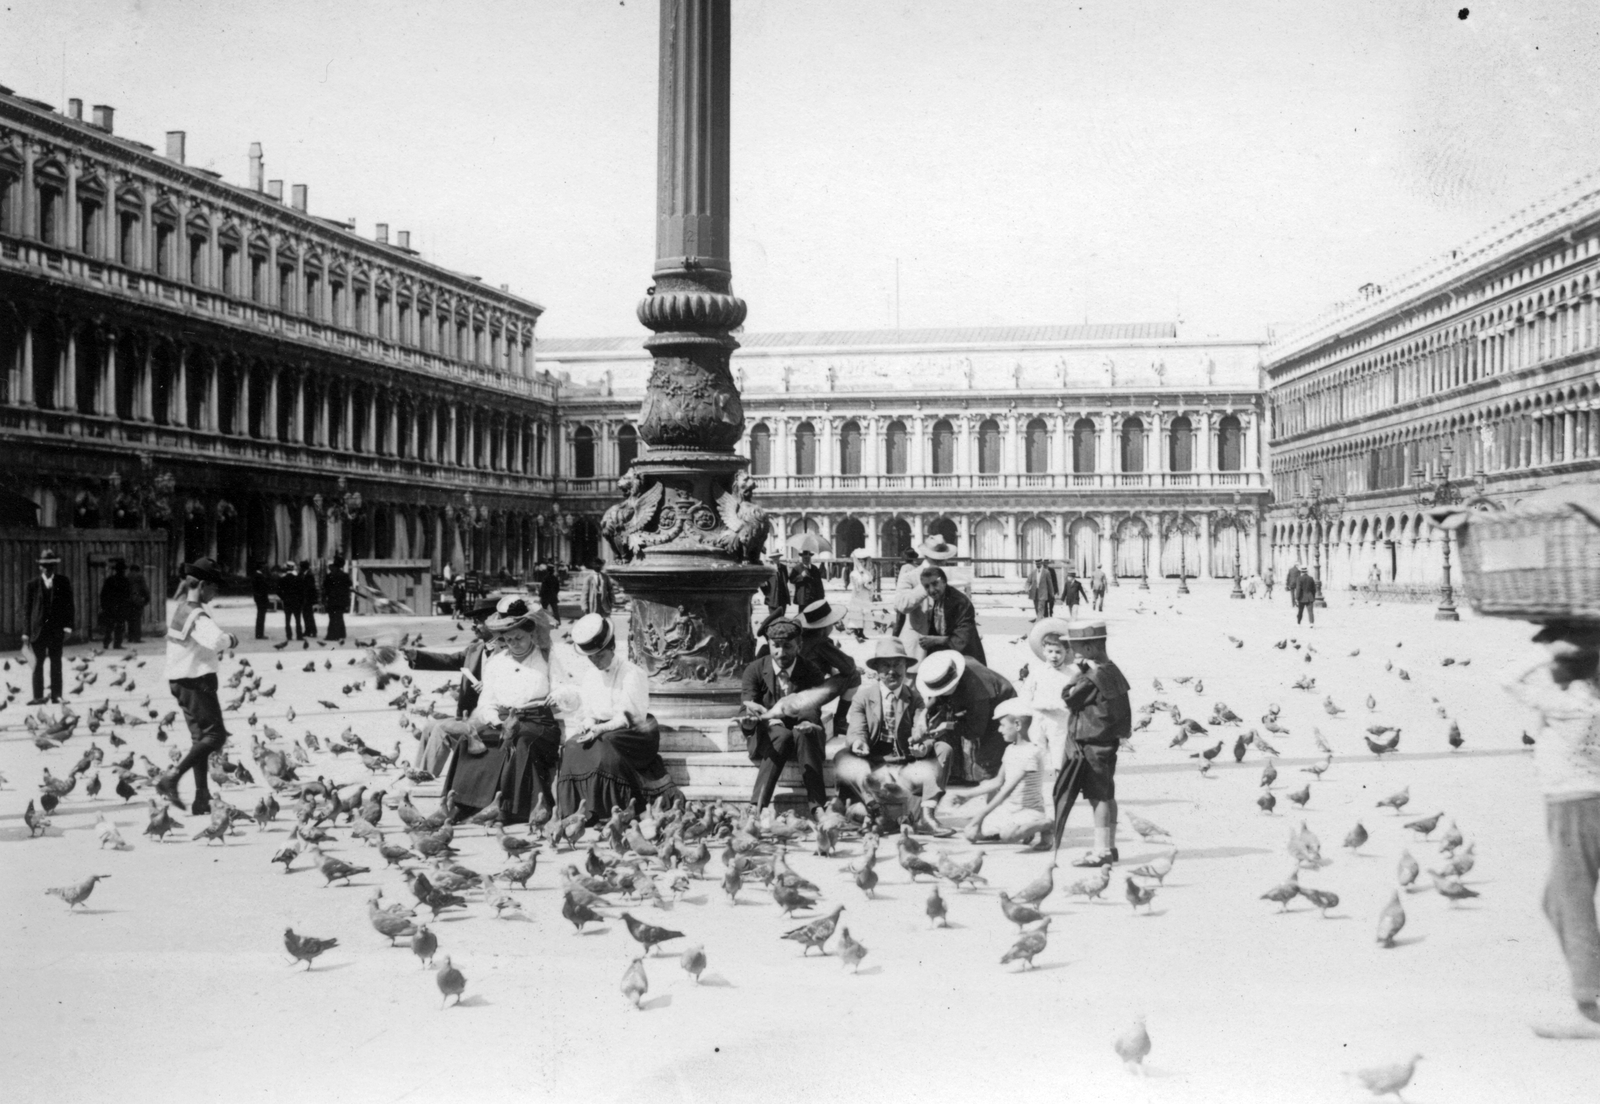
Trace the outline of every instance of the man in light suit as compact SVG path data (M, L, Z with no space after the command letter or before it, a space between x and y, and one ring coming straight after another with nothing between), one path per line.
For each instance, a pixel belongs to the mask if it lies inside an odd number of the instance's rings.
M935 811L948 781L952 749L949 744L935 741L925 726L925 704L908 675L911 660L898 638L878 638L875 653L865 663L877 676L877 682L863 682L849 708L847 743L834 757L836 783L856 791L870 820L913 814L920 798L920 825L936 835L952 834L937 821Z

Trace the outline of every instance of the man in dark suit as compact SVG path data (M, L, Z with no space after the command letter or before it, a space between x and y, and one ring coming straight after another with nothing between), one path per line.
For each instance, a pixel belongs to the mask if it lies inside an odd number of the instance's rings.
M125 560L113 559L111 563L111 571L103 581L100 594L100 615L103 627L104 648L108 649L122 647L124 633L129 617L129 604L130 592Z
M342 555L335 555L324 577L323 588L323 600L328 619L325 639L331 641L344 641L346 637L345 614L349 612L353 584Z
M744 712L741 722L750 759L761 764L751 798L758 811L770 804L784 766L793 758L800 761L808 803L813 814L827 802L823 771L824 743L819 711L828 694L809 695L822 699L805 705L791 703L794 710L770 717L765 716L778 702L804 691L839 689L819 669L800 656L800 628L794 621L778 620L767 627L769 653L748 665L743 673L741 694Z
M950 586L943 568L928 566L921 571L922 595L902 599L891 634L899 636L908 624L915 639L906 642L917 660L942 649L955 651L981 663L986 663L986 655L977 629L975 609L970 598Z
M286 640L305 639L301 617L300 583L293 564L286 564L279 573L277 588L285 619Z
M33 652L33 705L45 704L44 666L47 658L50 664L50 703L60 702L63 688L62 649L66 639L72 634L76 611L70 580L56 572L60 559L53 549L46 548L37 558L40 575L27 583L24 598L24 632Z
M824 597L823 577L819 568L813 564L811 551L801 551L800 556L800 563L789 569L788 575L793 602L802 610Z
M302 634L304 638L315 639L317 635L317 628L314 608L320 598L318 585L309 560L302 560L299 565L297 583L303 629Z
M790 595L787 572L784 566L780 555L773 555L771 559L773 567L773 575L764 589L764 594L769 615L774 613L781 618L790 602Z
M871 822L882 816L894 819L917 812L916 798L920 798L922 825L936 834L950 835L933 814L946 787L952 751L949 744L935 741L925 728L925 703L908 676L910 658L898 638L880 637L867 665L877 676L877 682L864 682L848 709L848 745L834 754L835 775L838 786L851 788L860 798Z
M918 666L917 690L927 704L925 724L932 739L950 746L949 780L964 783L976 783L997 775L1006 746L993 711L1001 702L1018 696L1012 683L997 672L959 652L947 649L933 653Z
M1038 619L1053 616L1054 607L1058 592L1057 581L1053 569L1042 559L1036 559L1034 568L1027 581L1026 592L1033 605Z
M496 611L497 604L494 600L480 601L470 613L475 640L459 651L430 651L417 648L403 648L403 655L413 670L454 670L460 672L457 691L457 714L455 720L435 720L419 734L419 746L415 767L437 777L441 775L457 742L474 728L469 718L478 705L482 687L482 665L488 652L491 636L484 627L485 619Z
M266 639L266 618L270 608L270 599L272 586L266 565L257 563L254 567L250 575L252 594L256 612L254 637L259 640Z

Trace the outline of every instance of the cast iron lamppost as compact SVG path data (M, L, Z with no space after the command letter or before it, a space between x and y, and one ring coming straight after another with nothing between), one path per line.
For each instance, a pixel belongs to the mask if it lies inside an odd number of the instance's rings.
M1186 513L1180 512L1168 518L1161 533L1164 539L1169 539L1176 533L1180 549L1180 579L1177 594L1190 594L1189 589L1186 584L1187 569L1185 536L1195 532L1195 525Z
M1459 505L1463 501L1459 483L1450 480L1454 449L1446 443L1440 453L1437 479L1428 482L1425 469L1420 464L1414 473L1418 487L1414 500L1420 506L1436 509ZM1454 599L1451 578L1450 530L1440 527L1443 545L1443 571L1441 591L1441 602L1435 613L1435 619L1443 621L1459 621L1459 614ZM1487 481L1481 471L1474 481L1480 500Z
M1321 547L1327 528L1340 520L1347 506L1347 496L1341 495L1331 499L1323 497L1324 484L1321 475L1313 476L1310 496L1296 497L1294 504L1296 517L1303 521L1308 521L1316 525L1314 549L1314 578L1317 586L1316 607L1326 609L1321 576Z
M1232 508L1219 508L1215 511L1216 523L1219 528L1231 528L1236 532L1235 546L1233 588L1229 595L1230 599L1243 599L1245 595L1242 586L1241 548L1244 535L1251 525L1251 514L1241 508L1241 494L1235 490L1232 495Z

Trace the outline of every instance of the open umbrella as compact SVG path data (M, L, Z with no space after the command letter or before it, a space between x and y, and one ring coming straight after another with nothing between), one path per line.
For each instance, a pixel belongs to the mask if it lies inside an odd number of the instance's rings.
M807 531L790 537L787 542L788 547L797 552L810 552L814 554L829 554L832 548L831 543L824 538L819 533Z

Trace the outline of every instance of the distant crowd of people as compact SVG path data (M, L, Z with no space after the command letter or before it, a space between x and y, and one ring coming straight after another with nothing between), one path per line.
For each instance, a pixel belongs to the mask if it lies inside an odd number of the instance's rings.
M353 583L342 555L335 555L319 582L308 560L286 564L275 571L260 563L253 568L250 579L256 610L255 639L267 639L267 620L273 596L277 596L284 618L284 629L287 641L317 639L316 607L320 604L327 615L326 641L343 641L346 637L345 615L350 611Z

